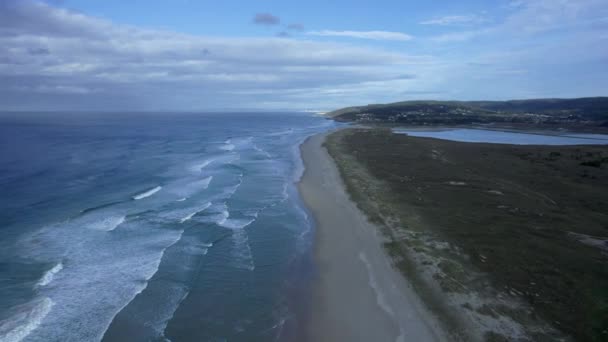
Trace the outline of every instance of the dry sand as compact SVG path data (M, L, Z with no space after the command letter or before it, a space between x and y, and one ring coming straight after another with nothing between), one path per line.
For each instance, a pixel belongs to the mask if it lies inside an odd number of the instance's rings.
M440 341L447 340L434 317L428 313L404 277L392 266L391 261L382 246L383 238L378 229L370 223L349 198L334 162L322 144L325 138L325 133L310 138L301 146L302 156L306 169L299 186L301 196L314 217L316 227L314 245L314 257L317 268L312 290L313 294L307 330L308 338L312 341L378 341Z

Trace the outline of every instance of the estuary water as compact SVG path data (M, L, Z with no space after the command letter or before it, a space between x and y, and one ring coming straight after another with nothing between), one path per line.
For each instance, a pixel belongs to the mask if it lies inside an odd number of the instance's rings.
M298 146L308 136L331 128L335 124L318 116L300 113L142 113L106 114L79 113L5 114L0 120L0 341L164 341L268 341L284 339L287 327L297 325L297 316L291 306L290 293L305 285L306 261L310 245L311 224L294 186L302 171Z
M528 133L480 129L456 128L434 129L417 129L397 128L392 131L399 134L405 134L417 137L425 137L462 142L507 144L524 145L601 145L608 144L608 135L602 134L568 133L561 133L550 132L544 133L540 132Z

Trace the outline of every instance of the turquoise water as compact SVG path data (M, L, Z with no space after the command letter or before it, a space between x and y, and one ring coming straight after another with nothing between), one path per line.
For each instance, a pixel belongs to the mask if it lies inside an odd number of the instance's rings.
M483 143L513 144L524 145L579 145L602 144L608 144L608 135L600 134L569 133L555 134L529 133L499 131L493 130L453 128L455 129L426 130L400 129L394 129L394 133L405 134L418 137L427 137L453 141Z
M294 186L302 171L298 146L308 136L331 128L335 124L320 117L302 113L260 114L211 113L207 114L162 113L156 114L126 114L55 113L51 114L4 114L0 119L0 183L3 189L0 207L0 341L146 341L150 340L199 341L264 341L286 339L290 329L297 329L300 320L292 298L306 287L307 255L310 246L311 224Z

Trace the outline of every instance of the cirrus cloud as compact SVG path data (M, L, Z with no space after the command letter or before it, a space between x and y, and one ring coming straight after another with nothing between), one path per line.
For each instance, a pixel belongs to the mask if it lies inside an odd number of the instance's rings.
M403 33L399 32L383 31L354 31L346 30L342 31L330 30L322 30L318 31L310 31L306 34L314 36L337 37L341 37L363 39L376 40L399 41L408 41L413 39L413 36Z
M485 23L489 21L488 19L483 16L471 14L472 15L454 15L439 17L424 21L420 22L420 24L425 25L438 25L442 26L455 25L469 25Z

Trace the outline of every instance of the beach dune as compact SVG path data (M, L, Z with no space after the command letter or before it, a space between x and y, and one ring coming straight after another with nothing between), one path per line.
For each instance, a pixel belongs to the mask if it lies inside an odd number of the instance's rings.
M314 250L314 257L317 268L312 290L313 294L306 336L312 341L440 341L446 339L434 317L428 313L404 277L392 266L391 261L382 246L383 239L381 234L358 209L348 196L333 160L322 145L326 135L320 134L310 138L300 147L306 169L299 185L300 192L305 203L314 216L316 226Z

